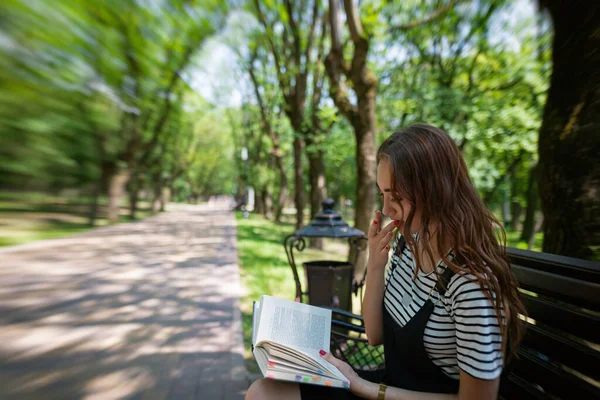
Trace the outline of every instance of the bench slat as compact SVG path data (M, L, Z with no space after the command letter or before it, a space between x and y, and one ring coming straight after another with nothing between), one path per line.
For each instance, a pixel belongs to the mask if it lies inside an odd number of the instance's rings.
M546 294L550 297L554 298L597 311L600 307L600 296L597 295L600 293L600 284L592 282L588 282L552 273L537 270L519 265L512 265L512 269L519 282L523 289L542 294Z
M527 333L521 345L534 350L548 357L550 360L558 362L600 382L600 352L586 346L533 325L527 326Z
M500 398L503 400L528 400L533 399L544 400L548 399L547 395L538 389L534 387L529 383L511 372L508 375L501 380L499 392Z
M530 354L522 345L518 350L519 358L514 360L509 366L510 372L516 375L533 386L539 385L547 395L549 399L552 395L567 399L600 399L600 389L552 364Z
M539 252L535 252L526 250L507 247L506 252L512 264L552 273L581 280L600 284L600 263L592 261Z
M597 343L600 339L600 317L591 314L581 309L558 304L548 299L536 297L521 293L521 297L524 303L530 318L562 331L566 332L586 340Z

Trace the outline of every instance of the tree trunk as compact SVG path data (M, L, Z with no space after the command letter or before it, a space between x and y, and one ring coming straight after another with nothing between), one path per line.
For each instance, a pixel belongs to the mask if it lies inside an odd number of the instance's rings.
M529 242L533 234L534 236L535 214L537 207L538 198L537 187L537 163L529 170L529 179L527 191L527 202L525 218L523 225L523 229L521 234L520 241Z
M532 250L534 247L535 241L535 237L542 227L544 218L542 214L539 219L536 223L532 233L528 241L528 250Z
M377 86L377 79L375 75L368 67L367 62L370 43L370 38L363 30L358 9L355 2L351 0L345 0L343 4L346 16L346 22L350 32L350 37L354 45L354 50L351 62L347 62L344 58L341 43L339 4L336 0L329 0L329 15L331 38L331 50L325 61L325 68L330 82L330 94L337 108L348 120L353 127L356 143L356 159L358 176L355 213L355 227L366 233L372 220L376 197L376 160L375 137L376 126L375 109L375 102ZM358 277L363 274L366 267L367 253L362 251L355 264ZM347 83L341 80L344 75L353 88L357 103L353 105L347 94ZM354 262L356 254L352 248L349 257L350 262Z
M312 149L308 152L309 166L310 194L311 196L311 220L315 218L316 214L321 210L323 201L327 198L327 193L325 171L325 167L322 150L318 149ZM311 247L317 249L323 250L323 239L311 239L310 242ZM309 138L307 138L307 146L312 144Z
M321 210L323 201L327 198L327 193L325 171L325 166L323 158L323 152L319 150L308 154L309 162L309 173L311 197L311 220Z
M521 204L513 199L511 203L511 227L513 231L520 231L521 229L521 222L522 208Z
M257 191L255 209L254 211L258 214L264 216L265 212L264 199L264 192L263 190Z
M138 203L139 197L139 191L137 187L133 187L130 189L129 196L129 203L130 219L134 220L136 217Z
M366 234L373 218L376 200L376 173L375 122L375 87L367 96L358 99L358 106L360 118L360 124L355 129L355 134L357 143L356 152L358 179L355 212L355 226ZM356 263L357 270L362 277L367 263L367 255L365 251L360 253ZM353 248L348 258L352 261L357 257Z
M593 0L570 2L555 0L545 0L541 2L549 11L554 23L553 70L538 143L540 175L539 190L544 219L544 235L543 252L552 253L585 259L592 258L600 245L600 164L598 157L600 150L600 33L600 2Z
M276 162L277 168L279 172L279 184L280 188L277 193L277 197L275 203L274 218L274 222L279 224L281 221L282 213L288 198L288 182L283 163L282 155L278 154L276 157Z
M88 222L90 226L94 226L98 215L98 209L100 193L102 192L102 184L101 180L94 184L92 195L92 201L90 206L89 217Z
M521 228L521 217L522 209L521 205L518 200L518 186L517 167L515 164L510 171L510 202L511 224L511 229L514 231L519 231Z
M157 182L155 188L154 186L153 197L151 207L152 212L159 212L160 210L161 204L160 198L161 200L162 190L162 185L158 183Z
M129 194L129 218L133 220L136 219L137 208L139 196L139 192L140 180L138 175L134 173L130 178L127 187Z
M160 202L160 206L159 211L161 212L165 212L166 210L166 206L169 202L171 197L171 188L167 186L162 189L161 193Z
M109 221L118 221L120 214L120 206L121 200L125 192L125 188L128 180L129 180L129 171L124 170L118 172L109 178L108 185L108 213L107 217Z
M510 188L509 176L507 173L504 177L504 186L502 202L502 219L505 229L509 230L511 228L510 223L511 225L510 214L510 192L509 194Z
M305 205L304 184L302 162L303 141L297 137L294 141L294 159L295 195L294 199L295 207L297 212L296 217L296 230L304 226L304 211Z
M265 187L263 191L263 195L265 211L264 216L265 218L270 219L273 217L273 200L271 192L268 189L268 187Z

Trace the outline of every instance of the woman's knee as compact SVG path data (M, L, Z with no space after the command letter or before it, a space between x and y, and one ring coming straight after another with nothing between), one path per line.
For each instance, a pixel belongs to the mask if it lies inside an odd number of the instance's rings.
M246 394L245 400L262 400L277 399L296 400L300 400L300 392L297 384L280 382L268 379L259 379L252 383Z
M262 383L261 383L263 379L258 379L251 384L247 391L245 396L245 400L251 400L260 399L262 394Z

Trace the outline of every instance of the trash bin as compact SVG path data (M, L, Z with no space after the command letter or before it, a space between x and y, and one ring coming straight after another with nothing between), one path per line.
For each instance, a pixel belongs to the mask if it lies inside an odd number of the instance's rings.
M303 263L307 284L308 302L312 305L338 308L352 312L352 303L351 298L354 267L351 263L346 262L322 260Z

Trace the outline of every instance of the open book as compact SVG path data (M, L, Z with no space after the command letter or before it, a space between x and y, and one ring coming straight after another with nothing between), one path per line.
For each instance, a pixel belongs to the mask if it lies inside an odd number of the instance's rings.
M271 379L328 386L349 389L349 382L337 368L320 356L319 350L329 351L331 323L331 311L326 309L269 296L262 295L259 302L254 302L252 343L254 356L264 377Z

